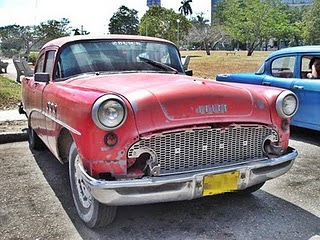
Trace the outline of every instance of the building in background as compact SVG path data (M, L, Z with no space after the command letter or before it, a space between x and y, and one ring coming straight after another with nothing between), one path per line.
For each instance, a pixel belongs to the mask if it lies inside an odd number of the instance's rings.
M161 0L147 0L147 6L150 7L156 5L161 5Z
M308 5L311 5L313 2L313 0L281 0L282 3L287 4L290 6L295 7L300 7ZM216 10L218 3L222 1L223 0L211 0L211 23L213 23L214 18Z

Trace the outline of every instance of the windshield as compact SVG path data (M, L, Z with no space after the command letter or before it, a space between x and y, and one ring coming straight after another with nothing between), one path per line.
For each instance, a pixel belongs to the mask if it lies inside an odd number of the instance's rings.
M172 68L181 73L183 72L178 52L174 46L170 44L148 41L101 40L97 41L87 41L70 44L61 51L57 65L55 78L64 78L90 72L99 73L104 72L147 71L168 72L172 72ZM142 59L148 59L157 62L161 64L151 64ZM162 64L169 66L167 69L160 65Z
M265 63L264 61L256 73L257 74L263 74L265 70Z

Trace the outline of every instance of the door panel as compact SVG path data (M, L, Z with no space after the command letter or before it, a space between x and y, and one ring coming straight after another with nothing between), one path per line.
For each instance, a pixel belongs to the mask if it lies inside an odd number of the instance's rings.
M312 79L295 79L291 89L297 96L299 100L299 108L297 112L294 116L292 120L293 120L292 124L299 126L313 129L320 130L320 113L319 109L320 103L320 80Z
M28 79L30 80L26 80L26 84L28 84L28 99L27 101L29 105L28 107L29 111L29 119L31 127L34 129L37 134L45 143L47 142L46 133L45 119L43 113L42 114L43 107L42 100L43 92L46 86L46 83L36 82L33 77ZM43 70L44 65L45 53L40 53L40 56L35 67L36 71L34 72L42 72Z

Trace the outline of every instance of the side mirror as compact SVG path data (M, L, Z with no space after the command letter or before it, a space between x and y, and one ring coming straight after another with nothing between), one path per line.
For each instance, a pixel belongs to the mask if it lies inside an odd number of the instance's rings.
M50 77L49 73L35 73L34 78L35 81L37 82L41 82L48 83L50 81Z
M189 76L193 76L193 70L189 69L187 70L185 70L185 74Z

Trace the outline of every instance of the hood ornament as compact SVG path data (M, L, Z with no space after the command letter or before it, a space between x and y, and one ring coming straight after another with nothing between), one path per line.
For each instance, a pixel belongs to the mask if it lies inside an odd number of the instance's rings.
M222 113L226 113L227 111L227 105L225 104L213 104L211 105L201 105L196 108L196 112L200 114L209 114Z

